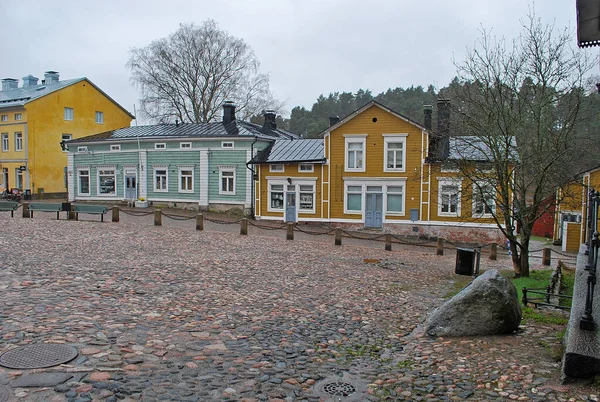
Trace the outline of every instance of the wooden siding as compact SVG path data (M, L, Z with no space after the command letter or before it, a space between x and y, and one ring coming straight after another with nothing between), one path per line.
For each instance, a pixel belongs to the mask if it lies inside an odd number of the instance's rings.
M577 223L567 223L567 229L565 234L566 236L566 250L564 251L571 252L579 252L579 247L581 243L581 224Z
M74 155L74 169L72 178L75 182L75 195L76 199L84 199L96 197L100 198L124 198L123 165L138 165L138 152L127 152L125 153L97 154L78 154ZM116 195L104 196L98 194L98 166L114 166L116 170ZM81 168L89 168L90 176L90 196L80 196L77 191L77 179L78 181L77 171Z
M195 201L199 200L200 186L200 176L199 167L200 155L199 151L180 152L178 151L164 151L148 152L147 161L147 170L148 168L147 182L148 200L158 200L162 199L169 200L176 199L184 201ZM183 193L179 192L179 166L193 166L194 176L193 193ZM167 177L168 192L158 192L154 190L154 173L155 167L164 169L166 165L168 179Z
M228 202L240 203L246 201L246 186L251 184L246 182L246 170L247 154L246 150L212 150L209 156L209 203ZM235 195L219 194L219 166L235 166Z

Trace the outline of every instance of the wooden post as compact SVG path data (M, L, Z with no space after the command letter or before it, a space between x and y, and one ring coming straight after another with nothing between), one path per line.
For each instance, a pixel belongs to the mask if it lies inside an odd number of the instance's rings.
M340 228L336 228L335 231L335 245L337 246L341 246L342 244L342 231Z
M196 230L199 231L203 231L204 229L204 221L203 214L198 214L196 217Z
M490 250L490 254L489 259L494 261L497 260L497 243L492 243L491 246Z
M293 223L289 222L288 224L287 222L287 234L286 239L289 240L294 240L294 228Z
M154 214L154 225L157 226L161 226L162 224L162 214L160 210L156 210Z
M68 213L68 220L78 220L78 212L77 214L74 210L74 206L71 205L69 210Z
M247 235L248 233L248 222L247 218L243 218L240 223L240 235Z
M391 251L392 249L392 235L390 234L386 234L385 241L385 250L387 251Z
M436 247L436 255L442 256L444 253L444 242L442 238L438 238L437 240Z
M29 218L30 216L33 217L31 212L31 216L30 214L29 207L29 203L23 203L22 206L22 213L23 218Z
M551 248L545 248L543 249L542 264L546 266L550 266L551 262Z
M117 206L113 206L112 209L112 222L119 222L119 209Z

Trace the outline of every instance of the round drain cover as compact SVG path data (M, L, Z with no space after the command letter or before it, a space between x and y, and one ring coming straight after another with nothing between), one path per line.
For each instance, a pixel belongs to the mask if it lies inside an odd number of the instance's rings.
M0 402L5 402L9 400L9 396L10 396L9 390L5 387L4 386L0 386Z
M353 394L356 390L352 384L345 382L331 382L323 386L323 390L327 393L331 395L338 396L349 396Z
M56 344L34 344L12 349L0 355L0 366L15 369L26 369L45 368L54 366L71 361L78 355L77 349L71 346Z

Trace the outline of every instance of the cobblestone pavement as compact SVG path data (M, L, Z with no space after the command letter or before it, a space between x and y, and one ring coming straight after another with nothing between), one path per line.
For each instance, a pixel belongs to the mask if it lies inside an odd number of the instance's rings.
M0 263L0 353L18 346L41 343L68 344L80 350L77 358L69 363L45 369L15 370L0 367L0 400L3 388L16 401L291 401L468 400L597 401L594 385L566 386L559 383L559 363L552 359L551 349L559 345L558 326L525 321L517 334L509 336L462 338L432 338L422 335L419 324L453 287L454 253L436 257L432 249L416 247L391 251L348 244L338 247L329 242L285 239L212 230L196 231L190 220L154 227L151 218L123 217L120 223L104 222L54 220L55 215L36 215L35 219L12 218L4 212L0 240L3 257ZM43 387L15 387L15 381L37 373L67 373L73 376L61 385ZM322 382L349 384L360 390L359 400L322 393ZM482 258L483 269L510 267L506 258L495 262Z

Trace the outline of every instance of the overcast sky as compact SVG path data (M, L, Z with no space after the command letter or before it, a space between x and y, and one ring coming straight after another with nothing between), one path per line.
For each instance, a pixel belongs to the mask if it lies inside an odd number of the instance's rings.
M337 91L355 91L360 88L369 89L375 94L391 87L406 87L432 84L438 88L445 86L455 75L453 59L462 60L467 46L472 46L481 27L492 28L496 35L512 39L520 32L520 19L526 17L528 6L527 0L360 0L256 0L252 1L224 0L80 0L62 1L20 0L16 2L0 0L0 13L4 40L0 41L0 76L20 79L29 74L42 78L45 70L59 71L61 79L87 77L131 112L140 97L130 82L130 71L125 67L131 47L142 47L177 30L180 23L200 23L208 18L215 19L221 29L245 40L254 50L261 63L261 72L270 74L271 89L277 99L284 101L287 112L298 105L310 108L319 95ZM569 28L575 35L576 21L575 0L538 0L535 6L537 15L545 22Z

